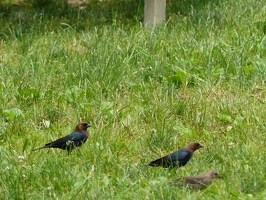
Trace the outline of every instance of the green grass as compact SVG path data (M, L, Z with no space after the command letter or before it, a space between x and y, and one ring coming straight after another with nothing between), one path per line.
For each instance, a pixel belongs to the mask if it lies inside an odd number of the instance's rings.
M142 24L143 16L143 1L91 1L83 11L52 0L46 4L41 1L26 1L24 5L0 4L1 15L0 22L0 155L0 199L194 199L265 199L266 146L266 117L265 113L266 95L266 37L265 4L263 0L235 1L167 1L167 22L154 29L144 28ZM31 150L71 132L79 121L87 121L94 126L89 129L90 138L82 147L77 149L69 156L63 151L54 149L50 150L33 151ZM182 147L192 141L198 141L206 147L197 151L186 167L171 171L159 168L145 168L143 164ZM215 180L213 184L204 191L197 192L175 187L168 186L167 182L180 177L202 173L211 168L215 169L223 176L223 180Z

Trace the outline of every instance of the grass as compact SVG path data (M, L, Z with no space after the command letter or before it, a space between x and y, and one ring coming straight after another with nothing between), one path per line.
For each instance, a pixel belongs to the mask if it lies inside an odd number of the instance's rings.
M265 142L266 118L265 114L266 92L265 79L266 71L265 4L263 0L235 1L167 1L167 22L153 29L142 27L143 11L143 1L90 1L85 9L73 8L69 5L51 1L45 4L40 1L27 1L21 5L15 5L10 1L0 4L1 13L0 48L0 154L1 158L0 167L1 175L0 199L194 199L265 199L266 195L265 187L266 151ZM69 157L66 152L54 149L50 150L33 151L31 150L70 132L79 121L87 121L94 126L89 129L90 137L83 147L76 149ZM199 150L185 167L171 171L159 168L147 168L142 165L184 146L191 141L197 141L204 145L204 149ZM202 173L211 168L215 169L223 176L223 180L217 180L204 191L198 192L167 186L167 182L176 178Z

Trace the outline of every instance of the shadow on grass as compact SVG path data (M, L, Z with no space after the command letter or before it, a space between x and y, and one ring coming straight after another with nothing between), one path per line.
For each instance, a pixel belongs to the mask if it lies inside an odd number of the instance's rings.
M19 35L34 31L40 32L47 31L55 31L67 28L72 28L77 31L85 30L97 26L108 25L129 24L136 23L143 18L143 12L144 2L141 0L134 0L122 1L118 0L108 1L101 1L95 0L76 3L78 2L74 0L69 2L62 0L29 0L27 1L10 4L5 3L0 3L0 18L2 26L0 33L0 37L7 36L11 34Z
M17 36L34 31L39 34L45 31L56 31L67 28L71 28L77 31L81 31L104 25L120 25L137 24L141 21L143 21L144 15L144 0L78 0L25 0L14 3L0 3L0 21L2 25L2 29L0 32L0 37L12 35ZM169 16L174 14L189 15L192 9L200 9L210 1L208 0L182 0L178 1L172 0L167 0L167 15Z
M219 3L218 2L218 0L177 0L168 0L167 3L167 12L169 15L174 14L184 15L188 15L190 14L192 10L200 10L204 8L204 6L205 6L210 3L215 4Z

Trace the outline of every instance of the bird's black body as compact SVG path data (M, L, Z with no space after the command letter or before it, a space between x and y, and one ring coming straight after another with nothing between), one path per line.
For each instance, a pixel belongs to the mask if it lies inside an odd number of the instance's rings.
M85 122L81 123L79 123L76 127L75 131L66 136L62 138L60 138L52 142L46 144L42 147L33 150L37 150L45 148L59 148L64 150L68 150L69 154L74 148L81 146L84 142L85 143L88 138L88 135L87 128L91 127L91 125Z
M189 161L192 156L192 153L189 151L183 148L168 155L153 161L148 164L150 166L161 166L165 168L167 168L180 167L186 165L188 161Z
M163 157L153 161L148 164L148 166L152 166L155 167L160 166L166 168L177 168L183 166L185 166L187 163L191 158L195 150L204 147L198 143L192 142L185 147L181 149Z
M83 133L77 132L72 132L72 133L62 138L60 138L52 142L45 144L44 148L54 148L67 149L69 151L75 148L76 147L81 146L85 141L86 143L87 138Z

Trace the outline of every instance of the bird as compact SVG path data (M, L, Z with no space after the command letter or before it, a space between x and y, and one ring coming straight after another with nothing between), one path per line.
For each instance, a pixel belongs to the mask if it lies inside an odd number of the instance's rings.
M65 150L69 151L68 152L69 155L71 151L77 147L81 146L84 142L85 143L89 135L88 136L87 128L91 127L91 124L87 123L88 122L84 122L80 123L76 126L75 131L64 137L58 139L49 143L48 143L41 147L34 149L34 151L46 148L57 148Z
M186 165L187 163L191 158L194 152L195 151L200 148L202 148L204 147L200 144L196 142L192 142L187 145L187 146L172 153L163 157L153 161L146 165L149 166L154 166L152 167L162 166L162 167L171 169L174 168L178 168Z
M198 190L202 190L206 188L211 184L212 184L214 178L222 178L218 173L218 172L212 169L202 174L177 179L169 183L169 185L175 185L184 186L190 189Z

